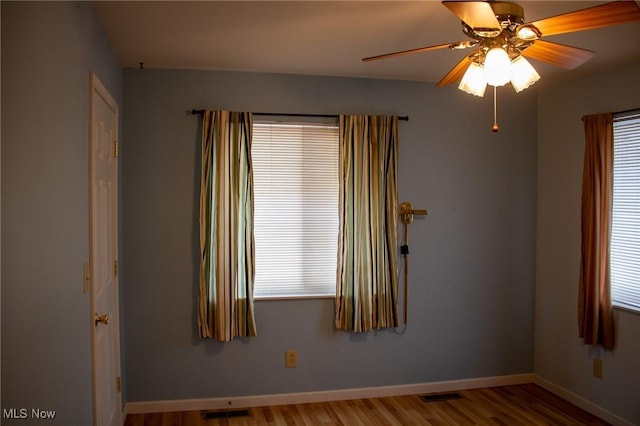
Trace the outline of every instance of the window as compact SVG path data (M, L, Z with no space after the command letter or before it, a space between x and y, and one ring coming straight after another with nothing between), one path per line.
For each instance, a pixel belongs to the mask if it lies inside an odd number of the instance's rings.
M338 223L338 154L339 138L337 125L288 123L253 123L252 160L254 184L255 298L274 298L335 296Z
M614 117L614 124L613 211L610 250L611 278L611 290L612 302L614 306L640 311L640 154L640 109L631 113L619 114Z

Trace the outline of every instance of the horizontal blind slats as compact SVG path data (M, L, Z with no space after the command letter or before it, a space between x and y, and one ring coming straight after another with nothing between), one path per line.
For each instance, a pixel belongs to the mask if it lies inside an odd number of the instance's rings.
M614 305L636 310L640 310L640 114L620 116L614 119L614 169L613 208L610 250L611 276L611 297Z
M258 297L335 296L335 285L337 250L338 207L338 128L334 125L327 125L255 123L253 128L252 161L254 180L254 228L256 271L254 297Z

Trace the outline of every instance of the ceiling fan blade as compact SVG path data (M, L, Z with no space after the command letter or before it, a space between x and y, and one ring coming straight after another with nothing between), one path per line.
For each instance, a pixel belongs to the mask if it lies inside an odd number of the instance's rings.
M568 70L574 69L594 56L596 52L589 50L574 47L546 41L539 40L522 52L523 56L549 63Z
M640 20L640 8L635 1L616 1L600 5L532 22L533 25L540 30L543 36L553 35L571 32L587 30L631 22Z
M467 55L437 83L438 88L439 87L454 83L461 79L464 74L471 63L470 55Z
M441 3L455 14L468 25L475 30L501 30L501 26L497 19L493 10L488 2L478 1L444 1Z
M363 58L362 61L366 62L383 59L400 56L417 53L440 49L447 48L453 45L456 45L456 43L449 43L445 44L424 47L395 52L390 53L386 54ZM463 43L462 41L458 43Z

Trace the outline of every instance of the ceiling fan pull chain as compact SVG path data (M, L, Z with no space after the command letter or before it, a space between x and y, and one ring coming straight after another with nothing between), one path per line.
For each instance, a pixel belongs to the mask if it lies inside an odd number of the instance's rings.
M492 129L493 132L498 132L499 128L497 122L497 87L493 85L494 89L493 103L494 117L494 123Z

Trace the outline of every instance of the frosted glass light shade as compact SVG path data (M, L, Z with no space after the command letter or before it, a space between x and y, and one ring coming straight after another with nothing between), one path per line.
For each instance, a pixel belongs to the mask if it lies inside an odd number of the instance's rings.
M503 86L511 80L511 62L508 55L505 50L499 47L495 47L488 51L485 58L484 65L485 76L487 83L493 86Z
M511 82L516 92L520 92L533 84L540 79L539 75L531 64L523 56L519 56L511 62Z
M485 92L487 82L485 77L484 68L476 62L472 62L470 66L467 69L462 79L458 88L463 91L476 96L483 97Z
M541 34L537 28L531 24L526 24L519 27L516 32L516 37L522 40L536 40L540 38Z

